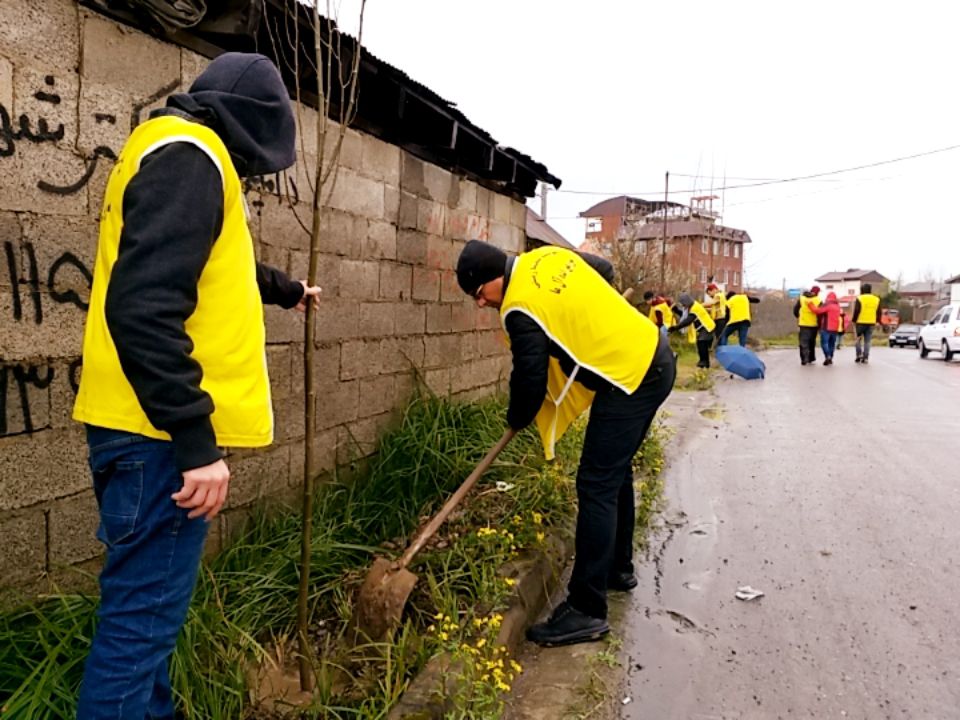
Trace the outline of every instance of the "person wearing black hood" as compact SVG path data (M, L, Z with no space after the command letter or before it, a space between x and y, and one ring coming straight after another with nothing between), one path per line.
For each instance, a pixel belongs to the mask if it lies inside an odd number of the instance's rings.
M705 307L688 293L684 292L679 295L678 304L687 312L682 320L676 325L670 328L669 332L677 332L687 327L694 333L690 337L690 343L696 343L699 359L697 367L703 369L709 369L710 365L709 352L713 341L716 324Z
M289 95L274 64L259 54L227 53L212 61L186 94L174 95L131 134L108 180L100 222L100 235L83 346L83 371L73 417L86 425L95 492L101 520L97 535L107 548L100 583L99 623L85 667L78 706L80 720L174 718L168 666L192 596L209 521L217 515L227 496L230 475L221 446L262 447L273 441L272 410L265 358L264 302L303 310L321 291L256 262L240 177L275 173L294 164L295 126Z

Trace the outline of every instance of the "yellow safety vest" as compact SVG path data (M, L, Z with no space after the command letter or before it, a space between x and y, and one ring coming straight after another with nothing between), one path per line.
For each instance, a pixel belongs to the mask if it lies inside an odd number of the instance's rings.
M656 311L660 310L663 320L664 327L671 327L677 323L672 312L668 304L663 302L656 305L652 306L649 312L649 319L656 324Z
M751 320L751 313L749 300L746 295L741 294L737 294L726 300L726 304L730 311L729 324Z
M697 335L697 324L708 332L713 332L716 327L715 321L711 318L706 309L701 303L695 300L689 311L697 318L692 324L688 326L687 336L689 343L695 343Z
M557 359L550 357L547 396L535 420L547 459L554 458L554 445L573 421L591 405L595 393L574 382L580 368L590 371L626 393L633 393L639 386L651 365L660 337L657 327L639 313L577 254L567 249L546 246L516 257L500 312L502 322L513 312L520 312L531 318L576 364L569 378L564 374Z
M878 296L869 293L859 296L860 310L857 321L857 325L875 325L877 322L877 318L880 300Z
M809 298L802 296L799 299L800 307L798 321L799 327L817 327L819 324L817 314L808 308L810 304L817 308L821 303L820 297Z
M713 296L714 303L709 307L711 316L715 320L724 319L726 315L726 301L725 294L718 290Z
M125 189L139 169L142 158L160 147L179 142L191 143L207 154L220 172L224 186L223 225L198 282L196 308L184 325L193 345L191 355L204 371L200 387L211 396L215 409L211 418L219 446L261 447L270 444L273 434L273 419L266 361L263 311L256 278L256 263L252 239L247 226L241 181L223 142L210 128L176 116L160 116L141 124L130 136L109 177L101 216L99 241L83 346L83 369L73 417L80 422L167 440L171 436L151 425L121 367L105 316L105 301L113 267L117 259L123 222L122 206Z

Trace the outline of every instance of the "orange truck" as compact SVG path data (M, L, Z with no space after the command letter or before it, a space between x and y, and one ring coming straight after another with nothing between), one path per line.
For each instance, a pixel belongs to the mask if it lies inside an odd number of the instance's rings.
M883 308L880 313L879 322L884 333L889 333L896 329L900 323L900 315L898 309Z

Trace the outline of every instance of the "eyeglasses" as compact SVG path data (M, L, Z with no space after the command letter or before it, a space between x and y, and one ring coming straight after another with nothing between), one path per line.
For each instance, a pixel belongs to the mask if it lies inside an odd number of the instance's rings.
M482 291L486 283L482 283L484 284L479 285L477 289L473 292L473 297L475 300L479 300L481 296Z

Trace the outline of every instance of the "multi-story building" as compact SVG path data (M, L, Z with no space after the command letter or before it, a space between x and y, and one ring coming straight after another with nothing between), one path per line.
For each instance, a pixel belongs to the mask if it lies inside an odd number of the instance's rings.
M650 260L645 267L659 267L662 262L672 275L684 274L686 282L704 284L711 281L728 289L743 290L744 244L751 242L748 232L719 224L719 215L712 208L713 196L693 198L690 206L668 201L654 201L620 195L603 201L580 213L587 223L585 248L610 255L615 243L632 245L631 253ZM651 284L648 278L639 278L646 284Z

